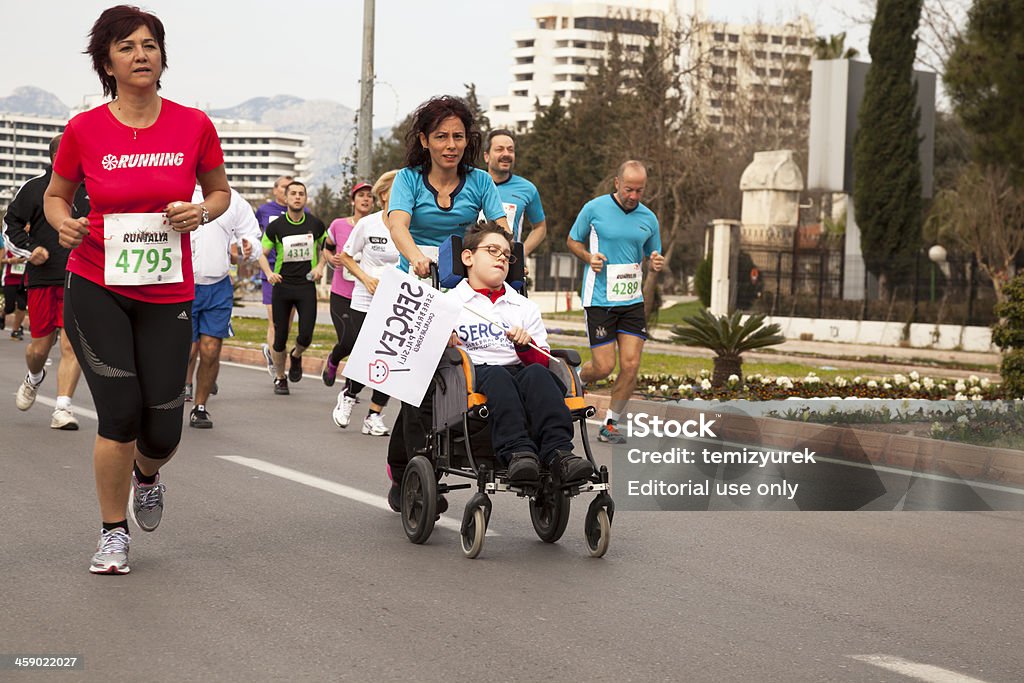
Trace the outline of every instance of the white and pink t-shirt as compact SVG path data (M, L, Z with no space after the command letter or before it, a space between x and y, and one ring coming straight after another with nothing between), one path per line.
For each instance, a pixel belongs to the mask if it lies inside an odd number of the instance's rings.
M85 182L90 197L89 233L69 257L67 270L129 298L156 303L175 303L194 299L194 288L190 240L188 234L171 233L170 240L180 240L182 282L140 285L107 285L105 273L104 215L116 214L163 213L170 202L190 202L197 175L208 172L223 164L223 155L216 130L206 113L163 99L160 113L155 123L146 128L135 129L118 122L106 104L80 114L68 122L54 165L54 172L72 182Z
M332 221L328 229L328 235L339 251L343 248L354 227L353 223L347 218L339 218ZM333 273L331 288L330 292L351 300L355 282L344 277L342 268L336 268Z

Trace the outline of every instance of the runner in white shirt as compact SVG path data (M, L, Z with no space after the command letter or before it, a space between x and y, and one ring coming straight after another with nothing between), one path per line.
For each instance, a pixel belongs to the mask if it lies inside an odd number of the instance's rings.
M230 325L234 291L229 274L231 262L238 259L238 245L241 245L241 257L248 263L258 262L262 271L271 283L281 280L279 275L272 272L262 250L259 225L250 207L237 191L231 189L229 207L223 215L190 233L195 289L192 320L192 345L186 381L186 398L192 398L192 380L197 360L199 364L196 389L194 394L195 406L190 414L189 423L192 428L209 428L213 426L206 405L217 379L222 342L225 337L234 336ZM202 190L197 186L193 199L196 204L202 202Z
M387 215L391 186L398 171L389 171L380 177L371 191L382 207L382 211L367 216L359 220L338 255L341 263L355 278L350 310L351 325L347 326L345 338L342 342L342 357L347 357L351 352L364 321L382 272L386 269L398 267L400 255L391 238L390 231L383 218ZM357 396L365 386L348 378L344 389L339 394L332 418L339 427L348 427ZM377 436L386 436L390 432L382 420L382 412L390 397L375 389L372 396L369 412L363 422L362 433Z

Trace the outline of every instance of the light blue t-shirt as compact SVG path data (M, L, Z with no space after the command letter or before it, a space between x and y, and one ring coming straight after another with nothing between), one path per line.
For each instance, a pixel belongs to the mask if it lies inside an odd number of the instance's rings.
M437 200L437 190L430 185L426 176L417 168L406 167L399 172L394 180L389 199L389 214L399 209L410 214L410 233L415 243L422 246L440 246L451 234L462 236L468 227L476 222L481 211L488 220L497 220L505 215L500 197L493 181L488 173L479 169L472 169L452 193L450 207L446 209L439 206ZM403 255L400 267L404 270L408 270L408 262Z
M611 307L632 305L643 301L640 267L644 258L661 249L660 229L657 218L652 211L642 204L627 212L616 200L612 193L590 200L581 210L569 234L570 239L586 244L590 254L601 252L608 260L596 275L588 265L584 265L584 275L581 295L583 307Z
M513 174L506 181L496 184L502 202L506 209L506 216L509 220L509 226L516 242L522 242L522 231L524 214L533 226L545 220L545 216L539 194L535 185L527 179Z

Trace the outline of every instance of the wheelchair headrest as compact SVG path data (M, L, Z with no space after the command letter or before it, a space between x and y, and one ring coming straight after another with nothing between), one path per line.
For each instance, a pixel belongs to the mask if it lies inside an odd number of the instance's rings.
M452 235L439 247L438 264L439 283L441 287L448 289L455 287L466 275L465 267L461 260L461 254L463 250L462 236ZM525 261L523 244L515 241L512 245L512 252L516 259L515 263L510 264L506 282L517 291L521 291L525 282Z

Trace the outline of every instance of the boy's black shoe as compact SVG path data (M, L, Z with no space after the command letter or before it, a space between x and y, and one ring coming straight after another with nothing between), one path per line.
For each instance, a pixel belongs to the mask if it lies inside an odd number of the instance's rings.
M591 463L586 459L575 455L569 451L556 451L555 457L549 465L550 471L555 482L560 485L586 480L595 472Z
M289 354L290 364L287 377L289 381L295 383L299 382L302 378L303 373L302 368L302 358Z
M539 462L537 456L532 453L526 452L521 452L512 454L507 471L507 479L509 484L535 484L539 483Z
M274 393L277 395L289 395L290 393L288 386L288 382L286 378L274 379Z
M401 512L401 488L400 484L393 481L387 497L389 507L396 512Z

